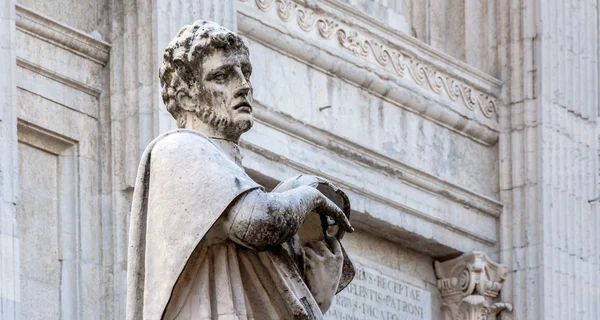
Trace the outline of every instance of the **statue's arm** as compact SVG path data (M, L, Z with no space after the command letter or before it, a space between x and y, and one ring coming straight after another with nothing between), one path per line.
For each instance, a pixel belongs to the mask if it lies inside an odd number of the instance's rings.
M313 187L302 186L294 189L279 193L270 193L257 189L248 192L241 196L231 205L226 213L224 224L225 230L231 240L241 245L260 251L264 251L289 240L298 230L303 223L307 214L313 210L332 217L343 229L352 232L352 228L343 212L333 203Z

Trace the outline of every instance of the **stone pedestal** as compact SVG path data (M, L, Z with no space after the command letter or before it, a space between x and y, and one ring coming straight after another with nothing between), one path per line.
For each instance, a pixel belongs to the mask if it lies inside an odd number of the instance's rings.
M435 271L438 278L437 285L441 293L443 303L442 307L443 319L448 320L494 320L499 312L505 310L512 311L512 305L507 303L494 302L500 291L507 274L507 269L503 266L495 263L483 252L475 251L445 262L435 261Z

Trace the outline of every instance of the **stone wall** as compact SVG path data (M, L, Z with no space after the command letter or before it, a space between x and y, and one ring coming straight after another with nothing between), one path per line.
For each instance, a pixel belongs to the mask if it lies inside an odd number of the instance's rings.
M502 200L505 204L502 220L500 261L508 265L512 273L502 294L505 301L513 301L518 319L593 319L599 316L598 249L598 209L598 3L582 1L524 1L511 1L503 9L500 19L502 26L501 60L504 68L503 79L507 82L502 99L507 102L500 110L501 135L500 139L501 175L500 181Z
M155 136L176 126L161 101L157 75L164 47L182 25L198 19L214 20L241 34L249 45L253 67L256 125L242 140L245 168L252 177L270 189L281 180L298 173L318 174L339 184L353 200L352 223L359 230L344 240L361 273L355 285L341 294L327 317L333 319L445 319L442 310L459 310L454 283L464 278L434 267L434 260L445 260L476 250L509 267L506 280L489 280L503 288L500 300L514 304L514 311L500 313L505 319L593 319L598 305L596 220L598 189L598 46L597 3L517 0L484 3L478 0L155 0L94 1L0 0L0 89L4 98L0 103L0 318L124 319L128 219L135 176L141 152ZM500 268L479 253L455 259L478 275L477 267ZM495 290L477 303L478 312L499 293ZM483 293L472 288L462 293L473 301Z

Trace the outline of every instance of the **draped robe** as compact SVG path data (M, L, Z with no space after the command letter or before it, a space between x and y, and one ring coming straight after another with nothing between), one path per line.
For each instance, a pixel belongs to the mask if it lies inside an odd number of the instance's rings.
M200 132L180 129L168 132L158 137L148 146L141 159L136 182L131 213L127 289L127 320L189 319L322 319L321 311L303 280L292 244L286 242L262 253L239 241L233 242L223 225L232 222L226 219L235 219L235 214L225 215L233 202L243 198L251 191L261 187L209 139Z

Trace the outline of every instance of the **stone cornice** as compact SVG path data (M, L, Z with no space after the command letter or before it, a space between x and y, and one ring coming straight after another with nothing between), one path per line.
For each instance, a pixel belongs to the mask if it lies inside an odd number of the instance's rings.
M476 88L493 97L497 97L502 85L502 81L474 67L428 45L416 38L390 28L384 24L368 15L364 14L355 8L339 0L319 0L356 19L351 23L358 24L364 24L364 27L378 32L378 35L395 43L404 43L408 45L402 48L410 51L414 54L420 54L420 57L424 56L428 57L427 62L444 71L452 75L461 79ZM448 68L449 65L452 69Z
M237 7L241 15L238 25L239 30L249 37L311 63L360 86L371 90L389 100L455 131L487 145L494 145L499 137L496 110L497 99L494 94L501 88L499 81L421 43L414 39L385 31L382 26L371 21L363 22L358 21L346 22L336 16L335 11L341 9L350 10L348 6L339 4L333 9L325 7L322 2L305 5L289 0L239 0L241 5ZM310 46L320 52L311 51ZM275 29L279 34L268 29ZM339 59L346 60L341 64Z
M96 39L91 36L36 12L26 7L16 4L16 25L17 29L45 41L53 44L62 48L99 64L105 66L108 61L111 45L105 42Z
M499 202L486 196L441 179L422 171L418 170L391 158L342 138L299 121L279 112L272 111L255 101L254 106L254 115L257 121L299 138L321 148L333 151L338 154L388 175L400 177L404 182L439 196L458 203L490 216L497 218L501 215L503 205ZM494 243L486 240L481 242Z
M325 174L317 169L305 165L275 153L273 153L258 145L243 140L239 142L242 148L250 151L274 162L278 165L283 165L304 173L320 176L334 183L344 190L385 205L416 217L423 221L450 231L454 234L471 239L476 243L491 247L496 244L496 240L449 222L424 213L420 210L405 205L374 193L359 186L352 184L330 175ZM373 233L373 225L379 234L386 234L388 240L393 241L397 239L401 239L405 240L407 232L404 230L400 231L403 226L397 225L389 221L376 221L380 218L373 217L367 212L368 217L364 218L354 216L354 221L360 220L359 225L357 227L368 232ZM404 245L418 252L425 252L434 256L446 255L456 253L456 249L452 243L447 243L441 242L437 239L427 239L428 245L420 247L414 243L410 243L398 241ZM412 240L418 239L421 240L417 234Z
M252 130L260 130L259 137L271 130L275 130L290 138L284 144L297 140L305 150L313 150L299 158L294 156L294 152L278 152L276 147L272 149L269 142L252 138L245 138L240 142L243 149L270 161L278 166L289 168L293 171L280 176L281 171L264 169L265 162L252 162L245 158L247 169L259 171L266 176L276 180L285 179L286 174L307 173L321 176L335 183L354 196L359 205L355 206L357 213L353 218L361 230L386 234L389 240L401 243L415 250L437 256L445 256L474 248L485 250L493 248L497 242L495 225L502 211L502 204L495 200L429 174L347 140L278 112L267 108L255 101L254 106L254 115L258 127ZM316 167L315 163L299 160L305 157L312 158L314 154L319 154L336 163L351 161L355 167L361 167L362 174L371 178L365 180L376 180L380 177L391 177L394 182L386 181L395 185L404 185L410 194L418 199L422 196L432 198L432 205L415 201L408 201L405 197L397 196L396 189L383 192L361 181L323 167ZM463 224L451 218L452 214L461 214L461 221L478 221L477 226ZM435 204L443 204L444 211L439 211ZM430 232L436 233L432 236L426 236ZM297 150L293 146L288 150Z
M93 87L81 82L62 75L58 73L43 67L20 57L17 57L17 65L22 68L26 69L63 84L85 93L96 98L99 98L102 92L100 89Z

